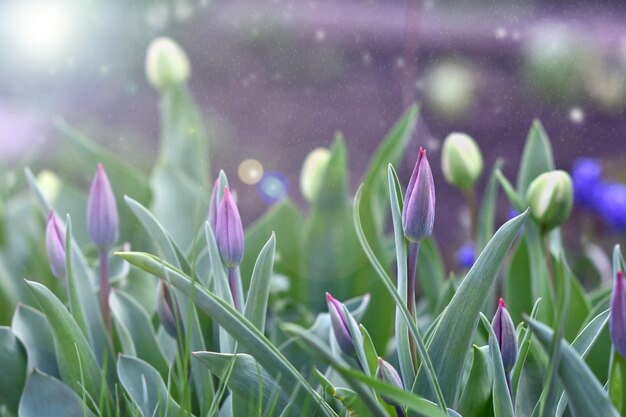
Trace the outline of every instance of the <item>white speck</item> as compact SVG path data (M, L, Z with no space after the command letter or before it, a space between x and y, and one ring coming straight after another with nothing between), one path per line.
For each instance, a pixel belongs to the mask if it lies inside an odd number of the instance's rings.
M406 64L404 58L401 57L396 60L396 67L399 68L404 68Z
M583 110L579 107L574 107L570 109L569 116L571 122L575 124L582 124L584 121L585 116Z
M431 136L431 137L428 138L426 142L426 146L428 150L433 152L437 151L440 147L440 141L436 138Z
M324 41L326 38L326 33L323 28L322 30L321 28L315 31L315 40L319 42Z
M495 32L495 35L497 39L505 39L507 36L507 32L506 28L502 27L498 27Z
M361 59L363 65L368 66L370 66L372 62L372 58L371 53L367 52L364 52Z

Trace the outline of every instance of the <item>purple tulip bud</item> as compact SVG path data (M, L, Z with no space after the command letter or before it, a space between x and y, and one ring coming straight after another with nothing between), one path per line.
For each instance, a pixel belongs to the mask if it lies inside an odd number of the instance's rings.
M613 345L618 353L624 358L626 358L626 291L623 271L618 271L614 283L610 306L611 308L609 322L610 335Z
M504 369L506 372L510 372L515 364L518 352L516 330L510 315L507 310L504 300L500 298L498 308L492 321L492 327L496 335L501 354Z
M596 195L596 190L602 183L602 176L603 174L601 165L597 160L590 158L578 158L574 163L572 171L572 178L574 189L575 202L584 207L591 207L594 203L594 199Z
M404 388L402 381L397 371L392 365L385 361L380 357L378 357L378 366L376 372L376 377L387 384L394 385L400 388ZM382 395L381 394L381 398L388 404L395 407L398 414L398 416L404 416L404 411L400 405L394 401Z
M163 327L169 335L175 338L178 336L179 329L183 332L183 324L181 318L180 311L171 293L168 284L160 278L157 289L157 313Z
M457 263L460 267L468 269L472 267L475 261L475 251L473 243L469 242L463 245L456 253L456 259Z
M404 205L402 215L402 224L405 236L410 240L416 242L432 234L435 212L435 193L432 173L426 155L426 150L420 147L419 155L408 185L404 201Z
M354 326L358 326L352 315L345 313L345 307L342 303L335 299L327 291L326 297L331 323L335 337L335 339L343 353L351 357L355 356L356 351L348 322L351 321Z
M229 188L225 187L223 196L217 212L215 234L216 239L220 255L226 267L231 268L237 267L241 262L243 258L244 246L244 233L240 215Z
M51 269L54 276L60 279L65 277L66 269L65 242L65 237L61 226L56 218L52 209L49 214L46 229L46 234L45 238L46 242L46 248Z
M112 190L109 180L101 164L98 164L98 168L91 185L87 207L87 225L89 236L92 241L101 251L109 249L117 242L119 233L118 216L115 197Z

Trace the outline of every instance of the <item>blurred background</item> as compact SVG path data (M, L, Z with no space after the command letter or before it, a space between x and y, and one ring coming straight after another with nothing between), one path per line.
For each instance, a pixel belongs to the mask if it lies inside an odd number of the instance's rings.
M304 158L315 148L330 145L336 132L344 133L348 150L351 186L354 191L373 152L391 126L414 101L421 105L420 121L400 173L406 182L420 145L427 148L435 176L438 202L435 235L449 264L463 263L459 250L467 239L466 211L462 193L444 183L439 167L439 145L448 133L461 130L473 136L482 149L487 173L499 156L504 159L504 174L513 178L532 120L540 119L553 143L557 167L570 171L579 163L581 180L576 185L601 191L582 203L563 233L573 246L581 244L581 232L620 242L626 226L626 153L626 2L536 1L337 0L333 1L251 0L167 0L133 1L3 0L0 5L0 159L6 173L2 189L10 189L27 164L35 171L52 170L64 180L72 178L86 189L93 172L77 162L58 126L66 121L142 171L149 172L159 152L158 93L145 81L144 64L146 47L155 37L164 35L175 39L186 51L193 67L190 88L209 130L212 177L223 167L237 192L244 223L250 223L275 202L287 196L302 204L299 177ZM503 196L499 210L502 221L510 214Z

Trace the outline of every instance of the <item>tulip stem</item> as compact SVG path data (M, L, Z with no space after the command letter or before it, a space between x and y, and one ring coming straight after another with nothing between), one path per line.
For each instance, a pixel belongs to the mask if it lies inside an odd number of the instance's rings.
M100 263L100 268L99 270L100 274L99 278L100 292L100 303L101 311L106 331L110 341L112 341L112 326L109 302L110 287L108 273L108 263L109 259L107 250L102 250L99 255Z
M238 283L239 279L238 268L228 268L228 275L229 285L232 296L235 309L241 312L240 305L240 291Z
M409 241L408 266L408 274L407 297L407 308L413 320L416 321L415 308L416 289L417 277L417 268L419 249L421 241L413 242L415 241ZM410 336L409 342L414 368L418 370L418 357L414 339Z
M475 242L477 237L477 221L478 209L476 193L473 186L463 192L468 205L469 211L470 239Z

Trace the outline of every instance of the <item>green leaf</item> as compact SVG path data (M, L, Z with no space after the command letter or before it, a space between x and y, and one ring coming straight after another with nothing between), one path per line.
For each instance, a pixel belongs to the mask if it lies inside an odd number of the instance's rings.
M397 278L397 290L400 295L401 305L407 306L409 296L413 297L413 294L408 294L408 281L409 281L407 264L408 260L407 245L402 226L401 209L402 211L402 194L400 190L399 183L395 171L391 165L388 166L388 185L395 243ZM400 303L396 307L395 334L396 345L403 384L407 387L411 386L415 378L416 371L412 356L408 331L408 325L405 320L399 320L401 313Z
M523 200L529 185L536 177L543 173L554 169L554 161L550 142L546 132L539 120L534 120L526 141L518 173L517 184L517 189Z
M529 314L533 306L533 297L531 287L530 259L525 238L521 238L519 243L515 249L506 274L504 278L504 297L507 303L507 309L512 317L514 324L520 322L524 314Z
M300 210L289 198L272 206L256 221L245 229L245 241L244 258L240 267L243 278L251 277L256 260L253 254L258 254L266 243L268 236L274 233L280 237L276 242L276 256L274 268L275 272L290 277L290 295L300 301L306 301L300 271L301 242L300 244L301 229L304 219Z
M119 290L112 290L109 300L111 310L118 325L124 327L131 339L134 348L133 350L137 357L145 361L158 370L162 377L166 378L169 372L169 368L164 356L159 347L153 327L150 318L147 313L139 303L126 294Z
M519 349L518 358L512 371L511 383L512 391L517 396L519 382L532 342L532 332L523 327L522 332L518 338L519 342ZM538 299L534 305L530 315L531 319L535 319L538 313L539 306L542 300L543 299Z
M273 232L268 241L259 254L252 274L251 283L244 310L244 316L262 332L265 328L266 311L269 297L270 281L272 274L276 241L274 233Z
M446 401L453 402L456 398L466 360L479 318L479 314L483 307L494 283L499 269L520 228L528 215L527 211L502 225L489 242L465 277L445 311L428 347L430 356L438 378L441 384ZM425 377L424 372L420 370L414 392L429 392Z
M527 206L524 200L513 187L512 185L500 170L496 170L494 174L504 191L509 201L515 210L520 211L524 210Z
M592 416L615 417L619 416L603 388L576 351L562 339L560 345L561 356L558 367L558 374L569 399L571 412L573 417L585 417ZM526 321L546 351L552 343L553 331L547 326L537 321L530 319Z
M22 343L26 349L28 361L28 370L36 368L50 375L55 377L59 376L59 369L56 361L53 336L48 322L43 314L31 307L19 304L12 319L11 327L14 333Z
M94 417L94 415L86 406L78 395L66 385L60 381L35 369L29 376L21 399L19 405L19 417Z
M89 339L90 335L84 316L84 310L79 293L80 289L77 282L74 272L73 264L72 247L73 238L71 220L69 215L67 215L66 220L65 246L66 284L68 296L70 311L84 335Z
M124 355L120 355L118 359L117 370L120 382L141 411L144 417L153 416L178 417L192 415L187 411L182 409L171 397L162 379L157 371L147 363L140 359L131 357Z
M502 167L503 163L501 159L497 159L495 163L488 181L483 197L480 209L478 220L476 242L476 251L479 252L483 250L493 235L495 226L496 212L496 205L498 194L498 179L496 174Z
M491 355L491 360L493 368L493 408L495 417L514 417L514 411L512 401L507 384L507 377L503 365L497 338L489 320L480 312L480 317L485 328L489 334L489 351Z
M417 267L417 277L420 286L428 303L428 306L431 313L435 312L439 296L442 292L445 285L445 272L442 259L434 237L430 237L420 243Z
M0 404L4 404L12 413L17 410L20 396L24 387L26 377L27 363L26 352L23 345L16 337L10 328L2 326L0 329L0 376Z
M571 347L583 358L587 357L591 349L605 327L609 319L610 310L605 310L588 323L589 324L583 329L572 343ZM561 393L557 409L556 415L561 416L565 410L569 399L562 393L563 389L559 388L558 392Z
M469 375L459 402L459 412L465 417L484 417L489 415L492 409L492 404L490 400L492 394L493 378L491 366L491 361L489 357L489 350L486 346L482 348L475 345L473 347L473 359Z
M25 281L33 296L39 304L49 323L53 334L59 371L63 381L78 393L82 394L83 387L92 398L99 398L102 378L98 364L85 337L74 319L64 306L45 286L33 281Z
M221 326L276 379L280 375L279 383L288 393L297 387L303 390L303 394L311 406L319 406L320 412L329 417L335 417L334 412L323 401L306 380L280 352L276 347L269 342L261 332L230 304L215 294L201 287L182 272L167 264L158 258L148 254L136 252L116 253L132 264L158 277L167 274L172 284L186 295L194 294L194 302Z
M387 290L394 300L408 326L408 329L416 344L417 351L424 367L428 383L435 392L437 399L442 410L446 410L445 401L429 355L425 348L423 340L415 322L408 310L400 295L396 289L394 283L380 263L373 251L365 235L361 224L360 213L360 201L362 190L362 185L356 193L354 205L354 224L358 239L370 262ZM393 167L389 167L393 172Z
M288 398L276 382L257 362L252 356L240 353L236 354L227 354L216 352L194 352L193 356L211 371L215 376L221 380L233 391L253 407L260 405L261 410L271 410L268 416L279 416L288 404ZM294 408L290 410L289 415L295 416L300 415L299 407L296 403Z

